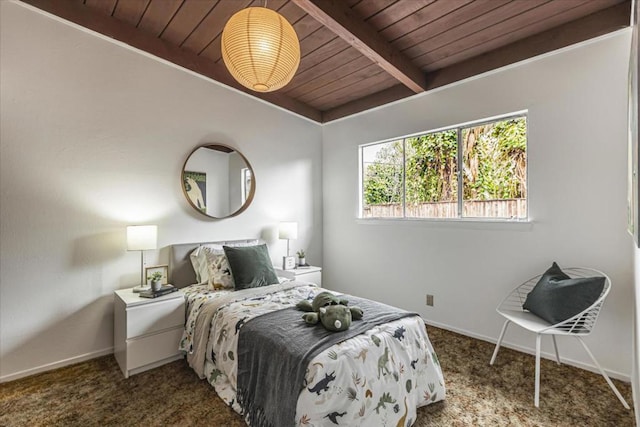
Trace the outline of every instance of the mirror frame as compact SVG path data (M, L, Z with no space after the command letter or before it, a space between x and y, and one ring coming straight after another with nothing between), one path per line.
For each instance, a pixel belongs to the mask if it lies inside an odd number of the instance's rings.
M250 163L244 155L240 151L233 147L225 144L217 143L207 143L195 147L189 154L183 164L180 178L181 182L180 184L184 196L190 206L200 214L213 219L221 219L230 218L238 215L246 210L252 202L255 194L256 184L255 173ZM225 216L215 216L207 214L194 205L187 193L184 183L184 175L185 169L189 160L196 151L202 148L210 148L215 149L212 147L222 147L224 152L236 152L246 164L248 169L251 171L252 184L247 198L241 207Z

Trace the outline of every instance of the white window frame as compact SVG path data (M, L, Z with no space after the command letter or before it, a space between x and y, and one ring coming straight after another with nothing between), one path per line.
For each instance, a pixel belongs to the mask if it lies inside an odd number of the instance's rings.
M497 222L516 223L531 223L530 213L529 156L529 123L528 110L523 110L502 115L490 117L445 127L415 133L364 144L358 146L359 181L358 202L358 220L369 223L400 221L404 222L413 221L436 222L484 222L493 223ZM462 138L462 133L464 129L491 123L512 119L524 117L526 121L527 147L526 183L527 187L527 200L525 217L521 218L491 217L462 217L464 204L463 195L463 154L459 145ZM407 217L406 212L406 140L410 138L452 130L457 129L457 208L458 216L441 218L431 217ZM370 146L393 142L402 139L403 153L403 166L402 207L403 215L399 217L363 217L364 203L364 162L363 149Z

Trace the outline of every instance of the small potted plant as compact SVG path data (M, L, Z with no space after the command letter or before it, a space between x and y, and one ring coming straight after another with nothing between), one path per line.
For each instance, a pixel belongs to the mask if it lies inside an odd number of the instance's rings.
M163 275L162 272L157 271L157 272L152 273L149 277L149 279L151 286L152 291L157 291L161 289L162 283L161 283Z
M304 266L306 265L306 261L305 259L306 255L304 250L302 249L301 249L297 251L298 261L299 261L298 264L300 266Z

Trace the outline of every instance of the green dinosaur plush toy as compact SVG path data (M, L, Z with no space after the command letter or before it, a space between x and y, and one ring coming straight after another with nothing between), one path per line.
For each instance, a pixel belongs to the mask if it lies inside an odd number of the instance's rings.
M310 302L306 300L301 301L295 306L299 309L308 312L303 315L304 322L314 325L320 322L328 331L343 331L348 329L352 321L361 319L364 313L358 306L348 307L348 301L337 297L329 292L321 292Z

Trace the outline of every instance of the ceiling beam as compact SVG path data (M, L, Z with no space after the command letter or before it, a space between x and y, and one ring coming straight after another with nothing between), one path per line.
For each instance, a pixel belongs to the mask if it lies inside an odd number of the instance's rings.
M532 36L450 66L429 72L426 90L432 90L474 76L565 47L624 28L629 26L631 2L626 1L619 4ZM402 93L403 86L399 85L323 112L323 122L327 122L370 109L411 95Z
M235 81L223 64L201 57L196 54L172 45L157 37L142 31L131 25L112 17L97 13L80 3L69 0L20 0L44 11L121 42L221 83L317 122L321 122L321 112L280 92L260 93L249 90Z
M390 45L388 41L381 37L376 30L361 19L349 8L344 0L291 0L299 7L375 63L396 79L415 93L423 92L426 87L426 80L425 73L411 62L405 55Z

